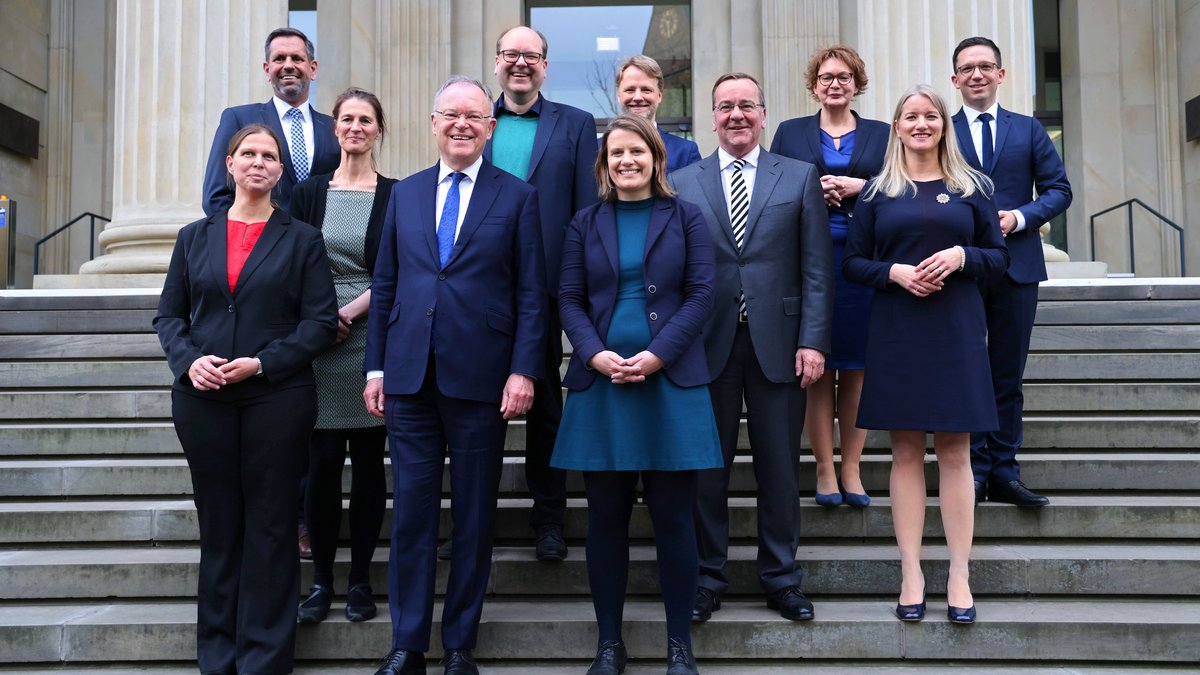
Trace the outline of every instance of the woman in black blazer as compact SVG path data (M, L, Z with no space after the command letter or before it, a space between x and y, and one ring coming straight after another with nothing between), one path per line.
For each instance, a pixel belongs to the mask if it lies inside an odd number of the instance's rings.
M868 82L865 65L855 49L841 44L817 50L811 57L806 72L806 88L822 108L816 114L783 122L777 129L770 152L813 163L819 171L830 222L836 279L831 344L824 375L808 387L805 426L816 462L816 502L824 506L851 505L865 508L871 501L861 481L859 464L867 432L856 427L858 401L862 390L867 319L874 290L845 280L840 270L849 225L858 193L882 168L890 130L885 122L860 118L850 107L853 99L866 90ZM833 456L835 415L839 425L841 465L840 480L835 470Z
M342 516L342 474L348 449L353 466L349 515L351 558L345 614L350 621L365 621L377 615L369 580L369 567L378 542L385 511L386 487L383 460L387 433L382 420L367 413L360 396L365 384L363 369L371 281L386 209L395 180L381 176L374 169L374 152L386 129L382 106L375 94L352 87L339 96L333 108L334 132L341 148L341 163L335 172L312 176L295 187L290 204L291 215L322 229L330 261L339 305L337 344L314 362L318 401L317 423L309 443L308 483L305 498L305 517L313 551L314 577L309 596L298 607L300 623L315 623L325 620L333 597L333 567Z
M274 207L269 195L283 171L279 141L267 126L254 124L242 129L231 140L226 165L236 193L231 208L190 224L179 231L154 323L173 375L172 417L191 472L200 533L201 554L198 584L197 646L200 671L215 674L292 672L299 565L295 552L296 501L303 456L296 450L306 442L317 410L311 361L335 340L338 311L321 233Z
M569 391L551 462L557 468L583 471L588 506L587 569L599 631L599 645L588 675L618 675L627 662L621 627L629 559L629 526L638 478L642 480L647 508L655 531L659 576L667 622L668 674L681 675L698 672L691 651L690 620L699 567L692 514L697 492L697 471L724 466L708 389L709 376L701 333L713 304L714 251L708 228L698 208L676 198L665 177L666 151L657 129L643 117L627 114L614 119L602 139L595 169L601 202L578 211L565 233L559 294L561 321L574 349L564 382Z

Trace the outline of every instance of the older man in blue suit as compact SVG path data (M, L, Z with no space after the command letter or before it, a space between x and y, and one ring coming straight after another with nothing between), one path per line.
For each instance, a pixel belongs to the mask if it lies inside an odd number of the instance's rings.
M203 211L210 216L229 207L233 199L232 191L226 181L225 158L228 154L228 143L239 129L253 123L262 123L270 127L282 142L284 172L272 193L272 200L287 212L293 187L310 175L333 172L340 162L340 149L334 136L332 117L315 111L308 103L310 83L316 79L318 65L315 57L313 44L302 31L287 26L272 31L266 39L263 69L275 94L270 101L227 108L223 111L211 148L203 183Z
M547 350L543 358L546 377L538 381L534 405L526 420L526 481L534 503L529 522L536 533L536 557L543 561L561 561L568 553L562 533L566 502L565 472L549 467L562 411L563 402L559 370L563 356L557 302L562 245L565 232L576 211L599 200L594 175L596 149L594 117L585 111L546 99L539 92L548 72L547 43L542 33L522 25L503 32L496 42L495 73L503 92L492 107L496 120L496 132L483 153L486 160L538 189L549 310Z
M484 593L488 584L498 486L507 420L528 411L534 398L534 381L544 376L547 298L536 189L482 159L483 149L495 126L489 94L479 81L454 75L438 90L431 119L441 158L437 164L406 179L394 186L380 245L373 282L365 365L368 379L363 396L369 412L386 418L395 491L388 576L392 623L392 648L376 675L426 673L424 652L429 650L436 572L435 554L444 458L449 455L454 532L451 564L442 617L445 674L477 674L470 650L475 646Z
M971 434L971 452L977 502L984 499L1030 507L1044 507L1050 500L1029 490L1021 480L1016 454L1022 443L1023 375L1037 306L1039 282L1047 278L1039 233L1039 227L1067 209L1073 197L1064 166L1044 128L1037 120L999 107L996 93L1005 76L1000 49L990 38L972 37L960 42L953 53L953 84L961 93L964 106L952 119L960 147L972 166L990 176L995 184L994 197L1011 260L1007 273L993 282L980 282L987 312L989 357L1000 426L999 431Z

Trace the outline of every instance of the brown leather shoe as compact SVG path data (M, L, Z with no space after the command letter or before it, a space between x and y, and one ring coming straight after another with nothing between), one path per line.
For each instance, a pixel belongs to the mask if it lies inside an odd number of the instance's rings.
M298 551L300 559L312 560L312 552L309 535L305 524L300 523L298 529Z

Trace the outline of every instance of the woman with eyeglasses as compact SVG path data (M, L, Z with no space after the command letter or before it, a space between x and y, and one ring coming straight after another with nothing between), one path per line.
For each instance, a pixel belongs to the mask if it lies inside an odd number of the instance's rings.
M805 427L816 462L816 503L830 508L844 503L860 508L871 502L861 480L860 461L867 433L856 426L858 404L862 388L868 317L874 290L848 281L840 271L849 224L853 216L855 201L868 180L882 168L889 130L886 123L861 117L850 108L854 98L866 90L868 81L864 62L853 48L841 44L817 50L811 57L806 70L806 88L822 108L814 115L785 121L778 126L770 152L813 163L819 170L831 228L836 280L830 354L826 358L825 374L808 388ZM834 419L838 422L841 462L840 481L834 463Z
M311 176L294 188L290 208L294 216L323 230L339 305L337 343L313 363L317 381L318 417L308 446L309 472L305 513L312 546L314 573L309 595L297 608L300 623L318 623L326 618L333 599L333 567L342 516L342 474L348 452L352 463L349 520L351 557L345 614L351 622L367 621L377 613L369 581L369 567L378 542L385 511L386 489L384 466L386 431L382 420L365 411L361 397L371 279L387 206L395 180L376 173L375 152L387 129L380 101L373 93L350 87L337 98L333 108L334 132L341 149L341 161L335 172Z

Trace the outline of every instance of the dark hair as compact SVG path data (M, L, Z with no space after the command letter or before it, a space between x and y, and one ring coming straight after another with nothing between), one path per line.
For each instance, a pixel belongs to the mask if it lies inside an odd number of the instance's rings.
M715 96L715 92L719 85L727 81L744 79L752 81L756 86L759 96L759 102L765 110L765 98L762 87L756 78L748 74L740 72L731 72L718 77L712 88L711 99L712 97L712 104L715 108L716 103Z
M376 121L376 125L379 131L378 137L381 141L386 132L386 125L382 105L377 96L370 92L360 88L354 87L350 87L340 94L335 101L332 112L332 116L336 123L342 104L348 100L353 99L357 99L365 101L371 105L374 111Z
M994 41L985 37L976 36L963 39L956 47L952 56L952 69L957 70L957 59L961 51L974 46L984 46L989 48L993 51L997 67L1003 67L1002 62L1001 51Z
M279 27L270 32L266 39L264 46L264 60L270 61L271 44L275 38L284 37L297 37L303 40L308 60L311 61L315 59L315 48L312 42L303 32L298 29L290 27Z
M237 150L247 137L260 133L268 135L276 145L278 158L281 165L283 161L282 152L282 145L279 138L270 127L262 123L253 123L239 129L231 138L227 148L227 156L232 157ZM232 176L227 169L226 180L227 187L232 191L236 191Z
M840 44L818 49L808 61L805 77L807 91L813 99L819 101L814 91L821 66L829 59L838 59L845 63L849 68L855 82L856 90L855 97L866 91L868 84L865 64L856 50L849 46Z
M602 137L594 169L600 200L611 202L617 200L617 192L608 170L608 140L614 130L625 130L636 134L647 144L653 159L653 170L650 181L652 196L666 198L675 195L666 178L666 149L658 130L650 121L639 115L625 113L612 119Z
M496 53L498 56L501 50L500 44L503 38L510 32L518 28L528 28L536 33L541 40L542 46L542 53L543 59L548 58L548 44L547 39L541 31L528 26L518 25L505 30L499 36L496 41Z

